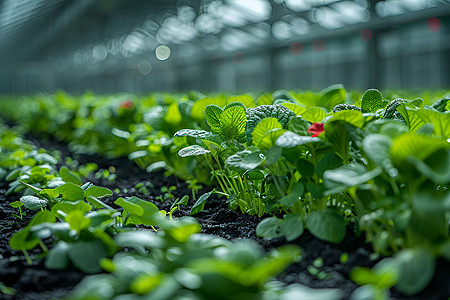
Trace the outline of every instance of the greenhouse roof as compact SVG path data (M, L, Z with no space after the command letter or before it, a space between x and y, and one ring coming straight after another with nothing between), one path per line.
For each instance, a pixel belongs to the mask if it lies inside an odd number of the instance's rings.
M0 53L5 61L24 60L34 61L53 60L60 66L83 67L104 63L113 64L118 61L151 52L156 54L154 59L165 60L171 55L175 55L180 59L198 56L203 57L209 53L230 53L238 51L252 51L265 47L276 47L289 41L308 40L333 34L353 28L374 28L393 25L392 18L396 18L395 23L410 21L415 18L423 18L423 14L442 15L450 13L450 0L244 0L79 0L75 1L65 0L2 0L0 4L0 37L3 42L0 46Z

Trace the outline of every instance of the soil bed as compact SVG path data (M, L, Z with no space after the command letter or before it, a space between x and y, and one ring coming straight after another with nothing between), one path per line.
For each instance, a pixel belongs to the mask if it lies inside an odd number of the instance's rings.
M0 293L0 299L50 299L64 297L86 275L74 269L59 271L45 269L42 260L34 259L32 266L28 265L22 253L10 249L8 241L13 234L25 226L33 214L32 210L21 220L12 216L18 211L8 204L19 199L18 195L4 196L8 187L6 182L0 182L0 282L16 290L16 294L12 296ZM344 292L344 299L348 299L357 286L349 278L349 273L352 268L358 266L373 266L378 260L371 260L372 247L364 241L364 237L357 237L349 226L346 238L343 242L337 245L324 242L315 238L306 231L301 237L292 242L302 247L303 251L302 260L288 267L276 280L288 283L298 283L315 288L338 288ZM81 164L95 162L101 168L107 169L111 166L115 167L117 179L113 181L93 177L86 179L98 186L128 191L115 194L104 201L111 206L117 197L136 196L154 203L161 209L169 211L174 199L191 193L186 184L173 176L164 177L162 172L149 174L125 158L109 160L98 156L87 155L76 157ZM256 226L261 219L254 216L245 215L229 209L224 199L214 195L206 203L204 211L194 216L202 227L201 233L216 235L228 239L250 238L258 242L267 250L285 244L285 239L261 239L256 236L255 231ZM448 285L448 274L450 274L450 263L442 259L437 262L437 271L430 285L420 294L413 297L402 295L393 290L391 295L396 299L409 299L446 300L450 295L450 285ZM64 156L73 156L64 144L54 142L42 144L37 139L33 139L37 146L61 151ZM174 196L164 201L157 199L163 186L176 186L177 190L171 191ZM319 268L324 279L320 279L308 271L318 257L322 258L323 266ZM175 211L174 216L179 217L189 215L192 204L190 199L190 204ZM148 188L148 193L143 194L135 189L136 184L151 181L152 187ZM340 258L342 253L347 253L349 258L347 262L341 263ZM204 188L198 194L210 191L212 188ZM38 255L39 251L29 253ZM51 239L45 242L51 245Z

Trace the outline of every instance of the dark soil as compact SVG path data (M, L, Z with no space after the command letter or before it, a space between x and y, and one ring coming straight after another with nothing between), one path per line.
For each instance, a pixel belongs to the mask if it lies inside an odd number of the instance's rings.
M62 271L48 270L44 268L42 260L35 257L31 266L27 264L22 253L10 249L8 241L12 235L26 225L34 212L28 211L23 220L11 216L18 213L17 209L10 207L9 203L18 200L18 195L4 196L8 187L6 182L0 182L0 283L16 289L14 297L0 292L0 299L51 299L63 297L86 275L78 271L71 269ZM290 266L276 279L288 283L298 283L315 288L338 288L344 292L344 299L348 299L357 286L349 278L349 271L356 266L373 266L378 260L371 260L372 247L364 242L364 237L357 237L349 227L346 238L341 244L335 245L318 240L306 231L301 237L292 242L302 247L303 251L302 260ZM134 195L154 203L161 209L169 211L174 199L191 193L184 182L173 176L165 177L162 172L149 174L139 168L125 158L108 160L98 156L87 155L76 157L81 164L95 162L102 168L107 169L111 166L115 167L117 179L113 181L93 177L86 179L98 186L106 187L112 190L118 188L122 191L126 189L127 193L121 192L104 201L111 205L117 197ZM250 238L259 242L267 250L287 243L284 239L262 239L255 236L255 227L261 219L255 216L244 215L237 211L230 210L224 200L214 195L207 201L204 211L195 216L202 228L202 233L211 234L230 239ZM450 286L448 278L450 271L450 263L443 259L438 261L435 277L428 287L419 295L413 297L402 295L393 290L392 294L395 299L408 299L447 300L450 295ZM60 150L63 154L72 156L63 144L53 142L42 145L37 140L33 140L37 145ZM175 196L161 202L157 197L162 196L161 187L177 186L176 190L171 193ZM319 268L321 276L313 275L311 268L318 257L322 258L323 266ZM150 181L152 185L145 194L135 189L135 184ZM178 217L189 215L192 202L187 206L183 206L173 214ZM340 263L341 253L347 253L349 258L346 263ZM204 188L199 195L212 189ZM40 255L37 250L30 255ZM322 275L326 279L319 279Z

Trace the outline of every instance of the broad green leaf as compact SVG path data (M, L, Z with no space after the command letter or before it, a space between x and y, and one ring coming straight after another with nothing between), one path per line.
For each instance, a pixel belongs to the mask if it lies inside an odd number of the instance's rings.
M283 148L290 148L310 143L319 142L323 141L321 139L317 137L305 136L299 135L293 132L289 131L285 131L281 136L279 136L275 143L275 145Z
M361 128L362 128L365 122L363 115L362 117L362 112L355 110L345 110L335 113L333 116L333 120L341 120L351 124L356 127Z
M362 114L363 113L374 113L378 110L384 108L383 105L383 98L381 92L376 89L368 89L364 94L362 98L361 107Z
M45 262L45 266L47 269L58 270L62 270L66 269L69 265L70 261L68 255L68 251L70 247L68 243L62 240L61 240L52 248L51 248L46 258Z
M316 174L321 178L322 178L325 171L335 169L343 165L343 162L341 157L335 153L331 152L326 154L316 163L315 170Z
M284 216L284 229L286 240L289 242L293 241L302 235L304 231L303 220L301 216L297 214L289 214Z
M65 166L62 166L59 171L61 177L63 181L67 182L71 182L77 185L81 185L82 184L82 180L81 179L78 175L71 171Z
M70 259L76 267L85 273L90 274L96 273L102 270L99 263L101 259L107 257L107 252L105 247L103 243L99 240L94 240L92 241L81 241L71 244L67 252Z
M247 121L246 110L241 106L233 106L235 107L230 107L223 111L221 115L220 125L221 127L220 131L220 135L226 139L236 139L239 137L244 135Z
M277 139L287 130L283 129L272 129L265 134L258 144L255 143L258 148L264 151L264 150L268 150L274 147Z
M346 91L343 86L342 84L335 84L337 85L332 85L319 92L323 95L319 98L317 106L323 107L330 111L338 104L344 103L346 99Z
M211 128L212 132L216 133L216 134L220 133L221 129L221 114L223 113L223 109L217 105L211 104L212 105L208 105L205 109L205 117L208 124Z
M423 160L435 152L440 149L449 149L449 144L444 140L432 137L419 135L414 135L404 134L394 139L390 152L391 156L391 159L396 166L401 167L402 164L404 164L409 156L413 156L420 160Z
M60 216L58 212L58 211L62 211L66 214L68 214L74 211L81 211L82 213L86 213L90 211L92 208L92 206L85 202L80 200L81 201L71 202L58 203L54 205L53 206L51 210L52 212L55 216Z
M192 145L179 150L178 155L181 157L197 156L210 153L210 151L198 145Z
M306 225L309 231L317 238L325 241L334 243L338 244L345 238L346 230L346 225L344 217L335 211L328 209L323 210L314 211L307 216L306 221Z
M425 123L429 123L433 124L434 128L434 132L437 136L442 137L446 139L450 139L450 112L445 113L441 113L433 110L422 109L420 110L414 111L422 120Z
M20 202L27 208L33 210L38 210L42 208L47 206L48 202L48 200L38 198L38 197L28 195L30 196L23 196L20 198Z
M249 95L240 95L238 96L233 96L228 98L228 103L236 102L240 102L241 103L247 108L255 107L256 106L255 102L251 96ZM263 103L259 103L260 106Z
M239 152L227 158L225 162L227 166L241 170L252 170L259 166L265 159L264 155L262 153L258 152L252 152L248 150L244 150L244 151Z
M326 123L324 127L325 131L325 136L330 143L332 143L334 149L341 157L344 161L346 164L348 160L349 147L350 139L350 135L349 131L354 130L353 126L341 120L335 120L331 119L330 121Z
M358 186L376 177L381 173L381 168L376 168L370 171L368 171L363 165L357 164L348 164L336 169L332 170L325 171L323 175L324 183L325 187L328 189L327 194L332 194L342 192L354 186Z
M121 198L117 199L114 203L124 208L129 215L131 217L129 221L137 225L142 224L152 226L157 224L159 220L159 210L156 205L150 202L141 199L135 196L125 198Z
M409 107L407 103L404 103L397 107L397 111L402 115L405 120L410 132L415 133L418 129L424 125L424 121L420 118L418 114L416 114L417 109L413 109Z
M23 206L23 203L19 201L15 201L11 203L10 202L10 206L14 208L19 208Z
M443 149L440 149L435 152L429 157L423 161L413 156L407 157L407 161L415 166L418 171L435 183L442 184L448 184L450 181L450 152Z
M39 243L38 239L30 239L28 238L30 234L30 229L32 226L48 222L49 223L53 223L56 221L56 217L49 211L45 210L46 211L39 211L26 226L12 236L8 242L11 248L15 250L30 250L36 247Z
M435 259L430 251L424 248L414 248L410 249L405 249L395 254L394 259L399 271L399 277L396 289L407 295L414 295L422 291L429 283L435 274L436 264Z
M127 232L122 232L117 235L114 239L118 247L124 247L133 248L142 255L147 255L147 251L146 248L160 248L164 246L165 242L161 237L152 232L146 231L129 231Z
M309 178L315 175L315 168L313 163L312 163L308 160L303 158L299 158L296 162L297 171L303 176L301 177Z
M169 221L170 226L163 226L164 231L167 235L172 237L176 241L179 243L185 243L192 235L200 232L201 226L197 223L195 219L190 217L184 217L176 220L177 222Z
M301 182L297 182L293 187L290 193L290 194L287 195L281 198L280 198L279 202L284 206L286 207L290 207L299 201L299 199L303 194L305 190L304 186Z
M280 104L287 108L293 112L298 116L298 115L302 115L303 113L307 111L307 108L301 106L293 103L284 103Z
M140 205L133 202L126 198L119 197L114 203L115 204L125 209L129 214L139 216L143 215L144 211L144 210Z
M311 124L307 121L303 119L299 116L296 117L291 119L288 124L288 130L293 132L299 135L304 136L308 136L308 134L307 132Z
M364 152L367 156L374 164L382 167L388 173L393 170L393 166L390 157L390 149L393 143L391 138L385 135L377 134L372 134L365 137L362 144Z
M262 94L262 95L258 97L256 101L257 105L269 105L273 104L273 99L272 95L268 94ZM246 107L248 107L247 105Z
M69 182L62 185L54 189L57 192L62 195L62 199L68 201L73 201L82 200L84 197L84 193L83 189L79 186L73 183Z
M301 116L303 119L313 123L316 122L322 122L324 118L328 115L327 114L322 108L316 107L312 107L314 108L310 108L301 115Z
M194 215L204 210L203 209L207 199L211 196L211 194L215 192L215 189L213 189L213 190L202 195L198 198L196 202L191 209L190 214L190 215Z
M284 220L276 217L270 217L264 219L260 222L258 224L256 228L256 235L260 237L267 238L275 238L284 236L285 232L284 231Z
M179 107L177 102L174 102L169 105L166 113L164 117L164 121L169 124L174 126L177 125L182 122L182 116L180 112Z
M92 196L97 198L101 198L114 195L113 194L112 191L106 188L94 186L92 186L85 190L85 197Z
M191 117L198 122L202 122L205 117L204 113L205 109L208 105L213 104L220 106L218 107L223 107L227 104L226 98L222 96L217 96L219 97L211 98L205 98L195 101L191 109Z
M80 233L81 230L88 228L92 221L88 218L86 218L83 212L78 210L73 210L75 211L70 212L65 219L65 221L69 224L71 228L79 233Z
M271 117L267 117L269 118L265 118L258 122L251 134L253 139L253 143L258 146L262 141L265 135L270 131L274 129L282 129L282 126L277 119L278 118Z

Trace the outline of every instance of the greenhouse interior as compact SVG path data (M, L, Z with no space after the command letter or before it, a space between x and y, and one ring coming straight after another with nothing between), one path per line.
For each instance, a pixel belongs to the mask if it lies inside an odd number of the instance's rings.
M0 299L135 300L345 300L450 300L450 0L0 0Z

